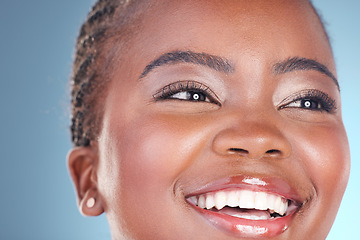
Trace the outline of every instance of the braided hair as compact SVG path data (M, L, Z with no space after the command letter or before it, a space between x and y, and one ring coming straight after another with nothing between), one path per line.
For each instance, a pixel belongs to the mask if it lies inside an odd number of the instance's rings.
M129 23L131 18L137 10L137 4L132 0L98 0L94 5L81 29L77 40L75 52L75 57L71 82L72 83L71 100L72 107L71 130L72 140L75 146L89 146L91 141L98 135L100 123L102 119L101 108L101 96L105 93L107 82L107 70L111 61L114 57L115 49L106 49L106 44L113 39L118 40L123 37L124 30Z

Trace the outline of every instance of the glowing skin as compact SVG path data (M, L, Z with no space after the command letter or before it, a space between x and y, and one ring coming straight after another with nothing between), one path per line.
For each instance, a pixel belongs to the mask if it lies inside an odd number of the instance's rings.
M327 67L336 76L334 60L320 24L309 4L305 1L256 0L246 1L169 1L157 1L144 13L139 29L115 68L105 102L103 123L98 143L92 145L91 153L80 155L90 159L88 167L91 173L84 171L84 182L93 180L79 191L81 209L87 215L98 215L103 209L106 213L114 239L244 239L250 236L239 232L230 232L222 227L217 227L185 199L189 196L195 194L206 185L231 177L248 179L253 184L266 179L280 179L292 188L301 204L287 224L287 229L273 235L271 239L325 239L334 220L348 180L350 164L347 137L342 123L340 94L337 86L331 77L316 70L296 70L284 73L275 73L274 65L295 57L313 59ZM204 65L184 62L155 67L140 79L146 66L162 55L173 51L190 51L194 53L204 53L226 59L233 69L232 71L218 71ZM161 90L169 84L177 89L179 80L194 85L210 94L202 101L184 101L189 96L196 100L200 97L198 92L163 95ZM307 89L312 89L310 95L323 96L316 101L328 101L319 105L296 99L310 93ZM96 197L95 207L89 209L83 206L87 197ZM71 165L79 155L73 152L69 157ZM261 235L262 227L259 234L251 236L262 239L271 236ZM275 192L277 188L271 189L261 187L261 191ZM319 111L318 106L331 108ZM315 105L311 110L302 108Z

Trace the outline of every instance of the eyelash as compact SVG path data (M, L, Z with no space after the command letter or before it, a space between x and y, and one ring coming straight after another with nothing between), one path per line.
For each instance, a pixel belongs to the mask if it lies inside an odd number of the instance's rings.
M176 100L185 101L190 101L197 102L201 101L206 102L213 103L221 106L216 95L210 88L203 84L198 82L188 80L190 81L180 81L167 85L158 91L153 95L155 101L172 99ZM325 93L319 90L313 89L307 89L295 94L290 96L283 100L280 104L279 110L286 108L301 108L306 110L319 111L324 111L330 113L336 112L336 101L329 96ZM191 94L197 93L202 94L205 100L194 100L180 99L172 96L183 92L187 92ZM317 108L310 108L312 104L316 104ZM296 104L297 102L299 106L290 106ZM310 106L306 107L306 103L310 104Z
M177 100L183 101L202 102L207 102L216 104L220 106L221 106L216 95L210 88L203 84L195 81L189 81L180 81L167 85L158 91L152 96L155 100L155 101L172 99ZM194 95L193 96L194 98L195 94L201 94L197 96L200 98L199 99L195 99L189 100L185 99L175 98L174 95L182 93L183 92L187 92ZM201 97L204 98L205 96L205 99L201 99Z
M307 89L288 97L281 102L280 105L279 109L288 108L301 108L306 110L319 111L324 111L330 113L332 113L336 111L336 101L329 96L325 93L319 90L313 89ZM315 103L317 104L317 108L309 108ZM295 105L297 103L301 106L292 106L290 105ZM304 104L311 104L308 107Z

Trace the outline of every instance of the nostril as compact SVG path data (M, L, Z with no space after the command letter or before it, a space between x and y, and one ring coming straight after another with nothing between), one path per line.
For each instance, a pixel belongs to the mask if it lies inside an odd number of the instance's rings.
M266 151L266 154L273 155L278 155L282 153L280 151L275 149L271 149L271 150Z
M231 148L230 147L229 152L233 153L237 153L240 154L245 155L249 153L247 150L239 148Z

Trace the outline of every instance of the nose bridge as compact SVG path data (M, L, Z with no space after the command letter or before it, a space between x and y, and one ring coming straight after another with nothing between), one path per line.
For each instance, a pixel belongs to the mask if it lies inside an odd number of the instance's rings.
M216 135L213 141L213 148L215 152L221 155L234 154L242 155L252 159L258 159L264 157L271 157L284 158L289 156L291 152L291 146L288 140L282 131L279 121L278 122L275 116L259 114L247 115L238 115L232 117Z

